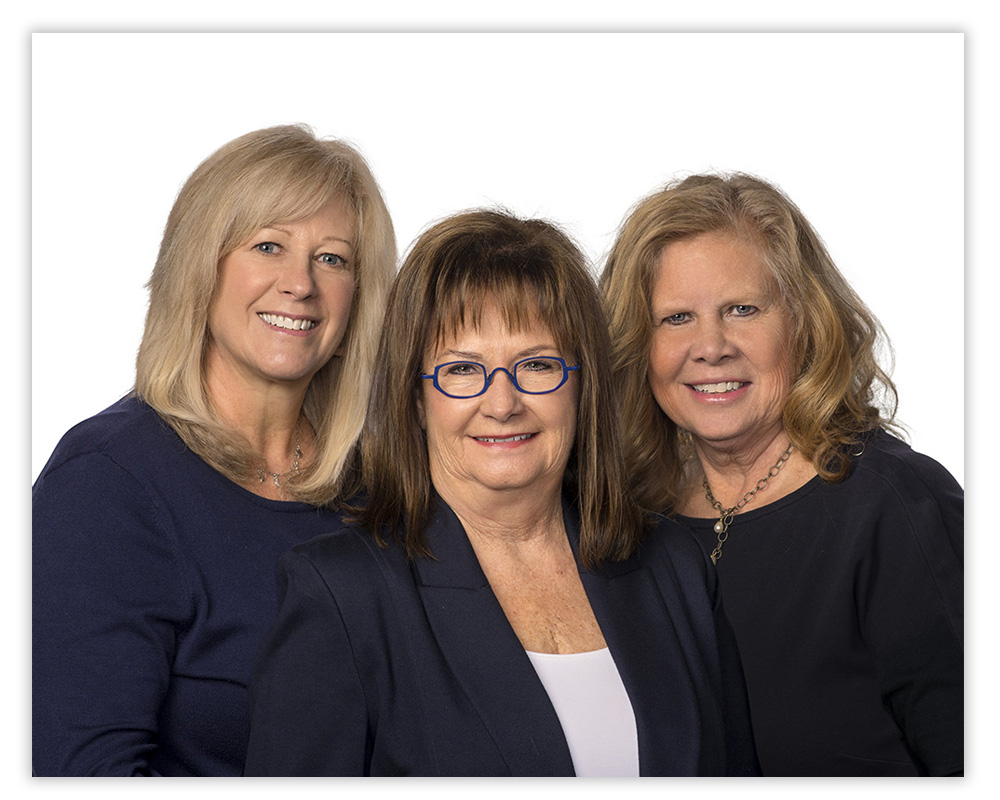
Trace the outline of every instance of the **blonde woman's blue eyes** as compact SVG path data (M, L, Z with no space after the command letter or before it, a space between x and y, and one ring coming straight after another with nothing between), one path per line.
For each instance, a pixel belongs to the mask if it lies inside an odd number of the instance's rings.
M325 265L338 268L346 268L348 265L348 261L341 256L331 253L324 253L317 258Z
M759 308L755 306L746 304L738 304L728 307L728 313L733 316L742 318L751 317L755 315L759 312ZM678 312L678 313L667 315L661 318L659 323L660 325L679 326L688 322L691 318L691 314L687 312Z
M348 267L348 261L343 257L334 253L321 253L315 257L321 264L338 269L343 269ZM277 255L282 249L280 245L274 242L266 241L254 245L253 249L262 254L268 256Z

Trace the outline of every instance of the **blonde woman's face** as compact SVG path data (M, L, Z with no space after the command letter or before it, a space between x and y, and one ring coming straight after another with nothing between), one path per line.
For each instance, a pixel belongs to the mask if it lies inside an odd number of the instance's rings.
M301 384L303 389L319 369L339 353L348 326L355 287L354 263L355 235L354 215L340 200L330 202L310 217L296 222L275 223L260 230L221 260L217 286L209 311L209 340L205 370L210 386L229 391L256 391L275 385Z
M760 256L753 246L728 232L711 232L668 244L662 252L651 298L653 330L647 381L660 407L676 424L690 431L700 444L728 452L750 454L782 432L782 411L791 385L790 353L791 319Z

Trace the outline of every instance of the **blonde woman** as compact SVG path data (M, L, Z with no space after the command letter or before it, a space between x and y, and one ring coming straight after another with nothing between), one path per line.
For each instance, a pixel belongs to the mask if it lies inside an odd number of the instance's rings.
M274 575L279 554L335 525L337 503L357 489L356 443L361 430L384 303L396 267L394 232L380 190L360 154L343 142L318 139L304 126L283 126L253 132L230 142L204 161L185 183L171 211L149 287L149 305L133 393L73 429L60 442L33 488L33 764L38 775L238 775L242 771L247 735L247 683L257 645L276 610Z
M715 563L728 615L736 634L746 675L757 748L763 775L959 775L963 769L962 535L963 490L940 464L916 452L891 433L896 391L875 357L882 329L833 263L824 246L799 209L775 187L754 177L738 175L694 175L638 202L621 228L601 280L614 350L614 372L621 392L628 467L641 504L669 514L693 530Z

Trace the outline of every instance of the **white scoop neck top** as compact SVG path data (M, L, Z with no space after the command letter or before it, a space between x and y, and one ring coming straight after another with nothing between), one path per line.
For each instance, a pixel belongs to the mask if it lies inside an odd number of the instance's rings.
M551 654L526 651L552 703L566 738L576 774L581 777L637 777L639 773L637 733L634 712L609 649L569 654Z

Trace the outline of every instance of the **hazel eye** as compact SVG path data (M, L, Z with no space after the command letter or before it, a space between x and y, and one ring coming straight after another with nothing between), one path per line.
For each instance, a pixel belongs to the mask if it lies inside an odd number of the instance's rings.
M479 365L471 362L460 362L449 365L446 371L448 375L457 376L464 376L473 375L482 371Z
M533 360L521 362L517 367L519 371L541 372L553 370L557 366L557 362L549 359L535 359Z

